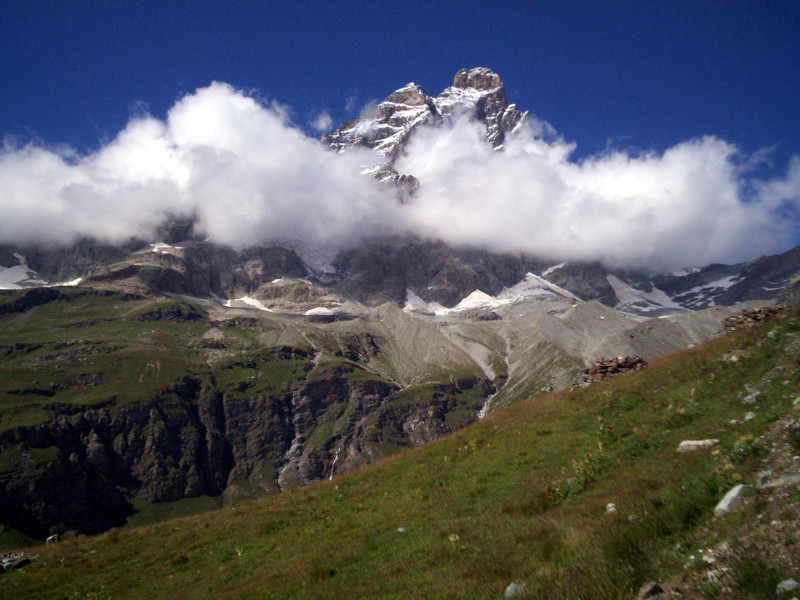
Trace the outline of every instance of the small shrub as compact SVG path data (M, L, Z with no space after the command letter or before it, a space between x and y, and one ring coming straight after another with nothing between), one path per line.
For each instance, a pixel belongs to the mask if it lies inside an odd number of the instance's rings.
M184 564L188 561L188 557L184 554L182 554L178 556L173 558L169 561L171 565L176 566L178 566Z
M562 504L568 493L559 486L547 485L545 487L534 489L527 498L512 503L506 504L502 510L507 514L515 514L538 515Z
M736 588L743 595L740 597L753 599L762 598L775 598L775 591L778 584L781 580L781 575L776 566L767 562L756 550L738 558L732 566L732 570Z
M594 455L587 453L582 460L579 459L573 460L573 469L580 485L584 489L595 483L603 472L608 469L610 465L610 461L608 457L604 455Z
M731 461L737 464L741 464L751 457L756 456L760 456L766 452L768 448L766 443L761 437L755 438L751 435L744 435L735 442L734 447L731 452Z

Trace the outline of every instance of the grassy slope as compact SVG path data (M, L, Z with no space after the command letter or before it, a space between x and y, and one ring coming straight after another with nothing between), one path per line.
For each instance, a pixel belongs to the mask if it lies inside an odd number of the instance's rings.
M798 359L800 316L796 313L757 329L738 333L651 363L648 370L582 390L552 395L512 407L445 439L327 482L192 517L39 549L32 565L3 575L0 598L323 598L370 597L497 598L511 581L525 583L531 598L626 598L645 580L679 572L686 557L674 548L711 520L713 506L734 483L748 479L756 467L757 437L775 419L791 410L800 389ZM675 450L681 439L719 438L718 450L678 455ZM756 418L744 423L746 383L761 389ZM608 502L616 503L617 514L604 515ZM737 362L721 358L724 353L737 354Z
M53 295L32 306L26 301L31 290L0 292L0 433L18 426L36 426L64 414L71 418L83 409L103 407L112 410L127 404L146 402L176 385L186 375L208 385L214 376L218 389L230 399L287 394L310 379L321 380L340 372L352 380L384 380L378 374L334 356L339 340L329 329L303 325L321 347L330 347L327 355L312 369L313 349L303 331L295 332L295 350L285 350L286 335L269 336L273 330L293 329L297 324L277 318L259 320L255 329L215 323L201 310L181 300L124 295L83 288L62 288L45 292ZM438 385L474 374L453 358L447 368L425 366L417 374L420 383L392 402L392 406L419 404L438 392ZM30 448L21 444L0 451L0 473L16 469L22 460L42 463L58 459L58 448ZM143 524L170 514L188 514L213 504L213 499L176 502L167 507L137 503L137 514L130 523ZM447 416L454 420L472 418L484 400L474 390L455 395L460 408ZM332 422L317 428L309 441L309 447L322 446L334 434ZM13 532L0 532L0 550L31 542ZM387 456L408 444L408 440L388 438L375 446ZM338 326L345 341L372 324L356 321ZM424 338L428 331L416 325L410 338ZM394 320L410 320L404 313L385 309ZM173 318L158 319L158 313L171 313ZM348 425L346 417L340 420L340 429ZM174 318L194 312L191 319ZM396 354L407 354L401 344ZM333 404L329 409L333 414L339 407Z
M16 426L34 425L54 418L53 404L71 404L87 407L102 402L106 405L117 406L149 398L160 390L174 384L182 376L204 366L196 341L208 327L208 322L201 319L194 323L162 323L137 320L137 316L149 311L182 306L177 301L142 298L125 300L119 295L105 295L78 289L61 291L68 299L58 300L23 311L0 316L0 349L24 341L28 348L4 356L0 370L0 431ZM7 303L23 294L10 292L0 299Z

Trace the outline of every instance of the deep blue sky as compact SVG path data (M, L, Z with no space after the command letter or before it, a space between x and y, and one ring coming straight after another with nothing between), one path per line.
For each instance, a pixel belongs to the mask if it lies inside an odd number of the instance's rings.
M21 141L34 138L49 144L66 143L85 152L117 134L141 101L160 118L178 97L218 79L290 106L296 122L304 127L318 111L328 110L336 123L356 115L344 109L348 98L355 98L357 106L384 97L409 81L416 81L434 95L451 83L454 73L462 67L489 66L505 80L510 101L548 121L568 139L578 143L578 155L601 151L609 141L616 147L663 149L677 142L705 134L715 134L750 152L777 145L773 155L776 169L784 170L789 154L800 154L800 9L799 1L651 1L426 2L422 3L346 2L204 2L199 0L146 2L5 0L0 6L0 135L13 134Z

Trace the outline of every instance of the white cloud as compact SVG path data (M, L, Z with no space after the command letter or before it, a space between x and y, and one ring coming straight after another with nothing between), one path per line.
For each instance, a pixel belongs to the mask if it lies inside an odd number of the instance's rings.
M320 133L331 131L333 128L333 120L330 114L326 111L322 111L322 112L312 119L310 123L311 127L316 131Z
M535 121L506 142L504 152L494 152L479 125L465 120L416 131L397 171L415 175L421 183L418 193L409 204L399 205L391 193L358 172L379 157L358 150L335 155L293 126L286 108L274 103L266 105L224 84L215 83L177 101L163 121L139 111L122 132L95 153L82 156L67 148L47 148L34 143L21 147L7 140L0 154L0 242L68 242L85 235L118 242L132 235L149 236L167 215L196 215L201 232L220 242L242 247L280 237L327 244L345 244L379 232L415 232L455 243L476 245L499 251L522 251L560 259L600 259L612 265L673 269L715 261L732 262L786 250L797 238L800 207L800 158L793 159L785 175L768 181L752 180L751 163L764 157L743 157L736 147L713 136L690 140L661 153L637 154L615 149L577 162L569 160L575 145L565 142L543 123Z
M576 260L600 260L613 265L668 269L717 261L731 262L788 249L800 233L798 220L786 218L787 211L800 209L800 159L793 160L786 177L766 182L753 182L746 179L747 166L736 147L711 135L681 143L660 154L632 155L624 151L612 151L577 162L569 160L574 147L560 139L545 141L524 130L506 142L504 152L494 152L484 140L478 124L462 121L417 132L410 142L407 156L397 164L398 171L416 174L420 182L419 194L410 207L411 221L431 235L453 243L470 243L504 251L524 251L539 255ZM745 192L748 186L757 190L750 198Z
M33 241L68 242L86 234L110 241L120 241L131 235L149 236L166 215L197 214L201 231L218 241L242 247L278 237L294 237L343 244L357 232L367 235L395 209L389 195L368 178L359 175L362 163L375 158L358 152L336 155L289 124L286 110L278 105L265 106L225 84L215 83L177 101L164 122L151 117L134 118L116 138L94 154L81 156L32 144L21 148L6 146L0 154L0 241L18 243Z
M344 108L346 112L351 114L355 112L357 108L359 93L359 89L354 89L346 96L345 101Z

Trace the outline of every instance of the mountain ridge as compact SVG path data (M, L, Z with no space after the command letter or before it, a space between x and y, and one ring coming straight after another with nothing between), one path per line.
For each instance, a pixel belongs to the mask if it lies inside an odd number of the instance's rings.
M206 240L193 231L196 217L167 217L152 239L133 239L118 245L85 238L66 246L29 245L25 247L0 244L0 288L74 284L218 299L223 305L238 304L299 313L314 309L335 310L355 303L373 307L388 301L402 308L413 298L451 310L476 291L496 298L505 291L523 285L529 273L583 301L596 300L629 313L650 316L707 308L714 305L775 298L800 270L800 248L734 265L701 265L679 274L616 268L597 261L568 261L564 257L495 252L467 245L456 246L410 234L368 238L338 247L314 248L314 243L273 240L241 249ZM497 152L504 152L504 141L533 118L507 102L503 80L492 69L478 67L457 71L452 84L435 97L413 82L401 87L360 116L321 136L321 144L338 153L362 147L373 149L378 160L364 166L363 175L374 177L396 192L399 203L413 202L420 183L412 173L398 173L395 167L416 132L464 117L482 126L485 140ZM291 285L276 284L281 278L294 281Z

